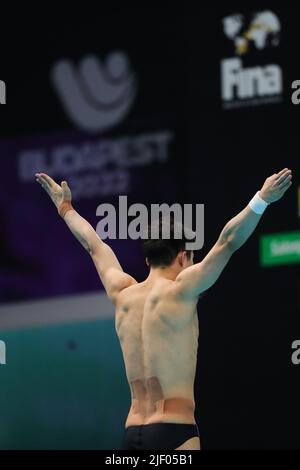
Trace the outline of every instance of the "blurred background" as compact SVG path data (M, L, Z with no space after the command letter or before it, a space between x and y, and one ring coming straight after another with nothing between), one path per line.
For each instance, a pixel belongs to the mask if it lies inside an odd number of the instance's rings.
M103 202L118 203L118 195L127 195L130 203L205 203L205 242L196 259L201 260L215 242L225 223L243 209L268 176L286 167L293 169L293 185L282 200L268 208L252 238L236 253L219 280L198 303L200 328L197 372L195 385L196 413L203 449L280 449L299 448L299 411L300 365L292 363L292 343L300 338L300 226L299 153L300 107L292 103L292 82L300 78L300 65L297 54L299 38L299 8L275 9L265 2L261 8L180 10L169 7L100 9L58 16L53 20L29 6L20 7L13 20L6 19L0 33L1 43L0 79L6 83L6 104L0 107L0 339L6 343L6 364L0 364L0 449L119 449L130 401L121 351L115 332L113 309L106 297L92 262L61 220L51 202L34 180L34 172L46 172L59 182L66 178L72 189L75 209L96 228L96 207ZM124 269L141 281L147 272L139 240L109 240Z

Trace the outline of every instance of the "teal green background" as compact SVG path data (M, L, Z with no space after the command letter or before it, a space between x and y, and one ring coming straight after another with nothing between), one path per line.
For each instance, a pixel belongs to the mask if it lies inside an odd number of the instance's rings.
M116 449L120 447L129 404L129 393L121 351L115 331L114 319L96 320L98 321L55 325L0 332L0 339L6 342L6 365L0 365L0 449Z

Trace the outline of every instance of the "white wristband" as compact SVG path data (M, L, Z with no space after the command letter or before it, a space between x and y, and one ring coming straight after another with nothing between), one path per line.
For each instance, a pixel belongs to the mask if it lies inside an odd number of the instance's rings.
M257 214L262 214L265 210L269 204L261 198L260 199L259 192L260 191L258 191L248 204L253 211Z

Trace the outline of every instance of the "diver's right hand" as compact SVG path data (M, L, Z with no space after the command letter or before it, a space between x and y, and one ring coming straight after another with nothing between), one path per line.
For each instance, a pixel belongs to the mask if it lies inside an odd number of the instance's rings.
M66 181L62 181L61 186L56 183L51 177L44 173L35 173L36 180L43 188L46 191L57 208L59 210L60 205L65 202L71 202L72 198L71 191Z

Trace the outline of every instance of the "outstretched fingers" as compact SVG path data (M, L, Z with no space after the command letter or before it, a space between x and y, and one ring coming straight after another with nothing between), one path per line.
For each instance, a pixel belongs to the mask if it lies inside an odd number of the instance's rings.
M292 176L291 172L287 172L289 173L283 175L281 179L277 181L277 185L280 189L289 183L291 183Z
M288 180L288 181L283 184L284 185L279 186L280 191L284 191L284 192L292 185L292 181Z
M55 181L49 176L47 174L41 173L39 174L44 181L48 184L50 188L54 188L56 185Z
M35 177L36 175L36 180L43 188L43 189L47 191L47 193L50 193L50 189L51 190L49 185L47 181L43 178L42 178L41 174L36 174Z
M49 194L54 191L57 191L60 186L54 181L51 177L44 173L36 173L35 175L37 180L48 193Z
M283 169L279 172L276 174L276 178L275 178L276 180L280 178L282 174L283 175L287 170L288 172L288 168L285 168Z
M283 181L291 174L291 170L289 169L285 169L278 173L275 179L276 183L279 184Z

